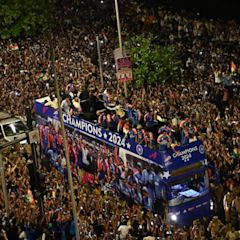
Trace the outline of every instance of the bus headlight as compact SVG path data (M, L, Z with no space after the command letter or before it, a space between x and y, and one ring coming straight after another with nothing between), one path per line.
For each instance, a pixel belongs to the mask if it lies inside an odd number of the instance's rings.
M177 220L177 216L174 214L171 215L171 220L174 222L178 221Z
M212 200L210 200L210 209L211 211L214 210L214 204Z

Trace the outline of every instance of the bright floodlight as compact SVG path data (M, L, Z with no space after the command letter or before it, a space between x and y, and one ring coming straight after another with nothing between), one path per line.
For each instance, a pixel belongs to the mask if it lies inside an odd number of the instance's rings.
M177 216L174 214L171 215L171 220L175 222L177 221Z

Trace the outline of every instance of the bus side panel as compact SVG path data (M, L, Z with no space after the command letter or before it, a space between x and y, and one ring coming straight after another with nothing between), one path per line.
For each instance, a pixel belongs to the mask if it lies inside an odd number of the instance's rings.
M177 223L182 227L186 226L190 226L195 219L201 219L204 217L208 218L211 217L212 213L210 209L210 204L211 198L209 193L197 199L181 204L177 206L169 207L169 217L171 220L171 215L176 215L177 219Z

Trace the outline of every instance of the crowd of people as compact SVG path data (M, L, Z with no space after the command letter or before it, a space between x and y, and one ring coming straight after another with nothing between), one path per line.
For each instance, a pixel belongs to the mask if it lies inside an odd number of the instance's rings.
M78 224L81 239L179 239L207 239L211 236L214 239L236 239L240 236L237 230L230 224L224 225L216 215L210 223L205 219L202 221L196 220L190 228L181 228L177 225L166 224L161 215L155 212L147 211L139 205L130 205L113 193L112 189L102 185L89 184L86 180L88 173L83 171L79 175L80 181L74 177L74 192L77 205ZM44 216L40 214L39 206L31 189L31 185L29 177L31 160L31 153L20 150L18 145L4 150L3 154L6 165L5 173L9 197L9 202L10 206L8 214L4 211L3 196L1 191L1 209L0 213L1 219L1 239L24 239L28 240L43 239L74 239L75 233L75 229L72 216L70 196L67 184L64 180L64 175L54 167L43 161L39 171L44 174L44 182L45 186L43 196Z
M216 216L210 223L195 221L190 229L180 229L162 224L160 219L149 213L142 213L138 206L134 206L128 213L126 203L119 200L117 206L115 197L103 194L100 190L86 187L77 189L80 223L84 239L91 238L110 239L116 236L118 231L128 233L129 237L120 234L120 239L129 239L139 234L141 239L148 234L160 238L165 230L165 239L205 239L210 236L214 239L237 239L240 219L240 191L239 187L240 171L239 159L240 153L240 109L239 60L240 28L236 22L207 19L186 12L174 13L163 8L149 9L138 3L125 1L120 6L120 12L123 40L127 39L128 35L152 32L157 35L159 44L174 44L182 61L180 82L143 88L138 89L134 86L134 82L128 85L128 94L132 98L125 98L123 88L117 84L112 53L117 44L116 23L114 13L108 10L97 22L93 6L85 1L69 3L64 6L64 15L59 7L56 12L57 24L54 41L56 57L55 63L62 92L70 94L72 85L78 90L80 96L72 96L74 108L68 109L67 104L62 104L63 109L77 115L85 111L81 104L84 93L88 92L92 99L101 97L113 115L106 116L106 121L102 121L102 111L96 112L97 123L112 130L118 130L119 125L110 124L118 106L119 121L125 113L125 129L122 133L141 142L137 134L130 134L143 129L149 133L147 116L151 115L150 128L156 123L177 130L182 120L190 119L189 123L197 130L197 136L203 140L208 161L218 169L220 180L218 184L210 183ZM26 164L20 156L15 156L6 173L10 198L11 214L4 218L5 212L1 210L2 225L6 232L1 233L3 239L17 239L8 234L24 232L33 236L24 239L36 239L36 228L39 232L52 235L45 239L61 239L60 234L68 233L68 238L75 230L65 230L72 226L68 192L62 187L64 182L60 174L53 169L47 173L48 178L57 180L48 182L49 190L45 196L45 218L40 220L38 208L32 199L28 181ZM24 118L26 106L32 107L35 99L52 94L54 85L49 52L48 36L44 34L37 37L5 41L1 40L0 72L2 93L0 97L0 108ZM105 88L101 90L101 84L97 70L97 54L95 40L96 34L99 35L103 60ZM155 131L152 138L156 142L147 141L143 143L151 147L159 141ZM88 198L92 197L94 203L94 198L102 200L92 207ZM184 142L180 136L177 142ZM107 206L100 210L107 200ZM110 109L114 104L115 112ZM59 197L63 201L54 201ZM155 229L155 222L160 224ZM127 110L123 114L122 109ZM102 233L104 237L97 235Z

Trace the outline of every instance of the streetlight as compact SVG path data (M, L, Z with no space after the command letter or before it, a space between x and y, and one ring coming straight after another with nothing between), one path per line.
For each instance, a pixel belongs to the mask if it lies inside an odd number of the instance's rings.
M52 37L51 33L49 37L50 48L51 58L53 71L54 75L55 89L58 102L58 107L60 123L63 139L63 145L64 145L66 161L68 173L68 182L70 190L71 199L72 205L72 209L75 226L76 232L76 239L79 240L80 240L80 235L78 227L78 219L77 215L75 197L73 184L72 175L70 161L69 153L68 151L66 134L63 120L61 104L61 100L59 86L56 69L55 64L55 54L53 46Z

